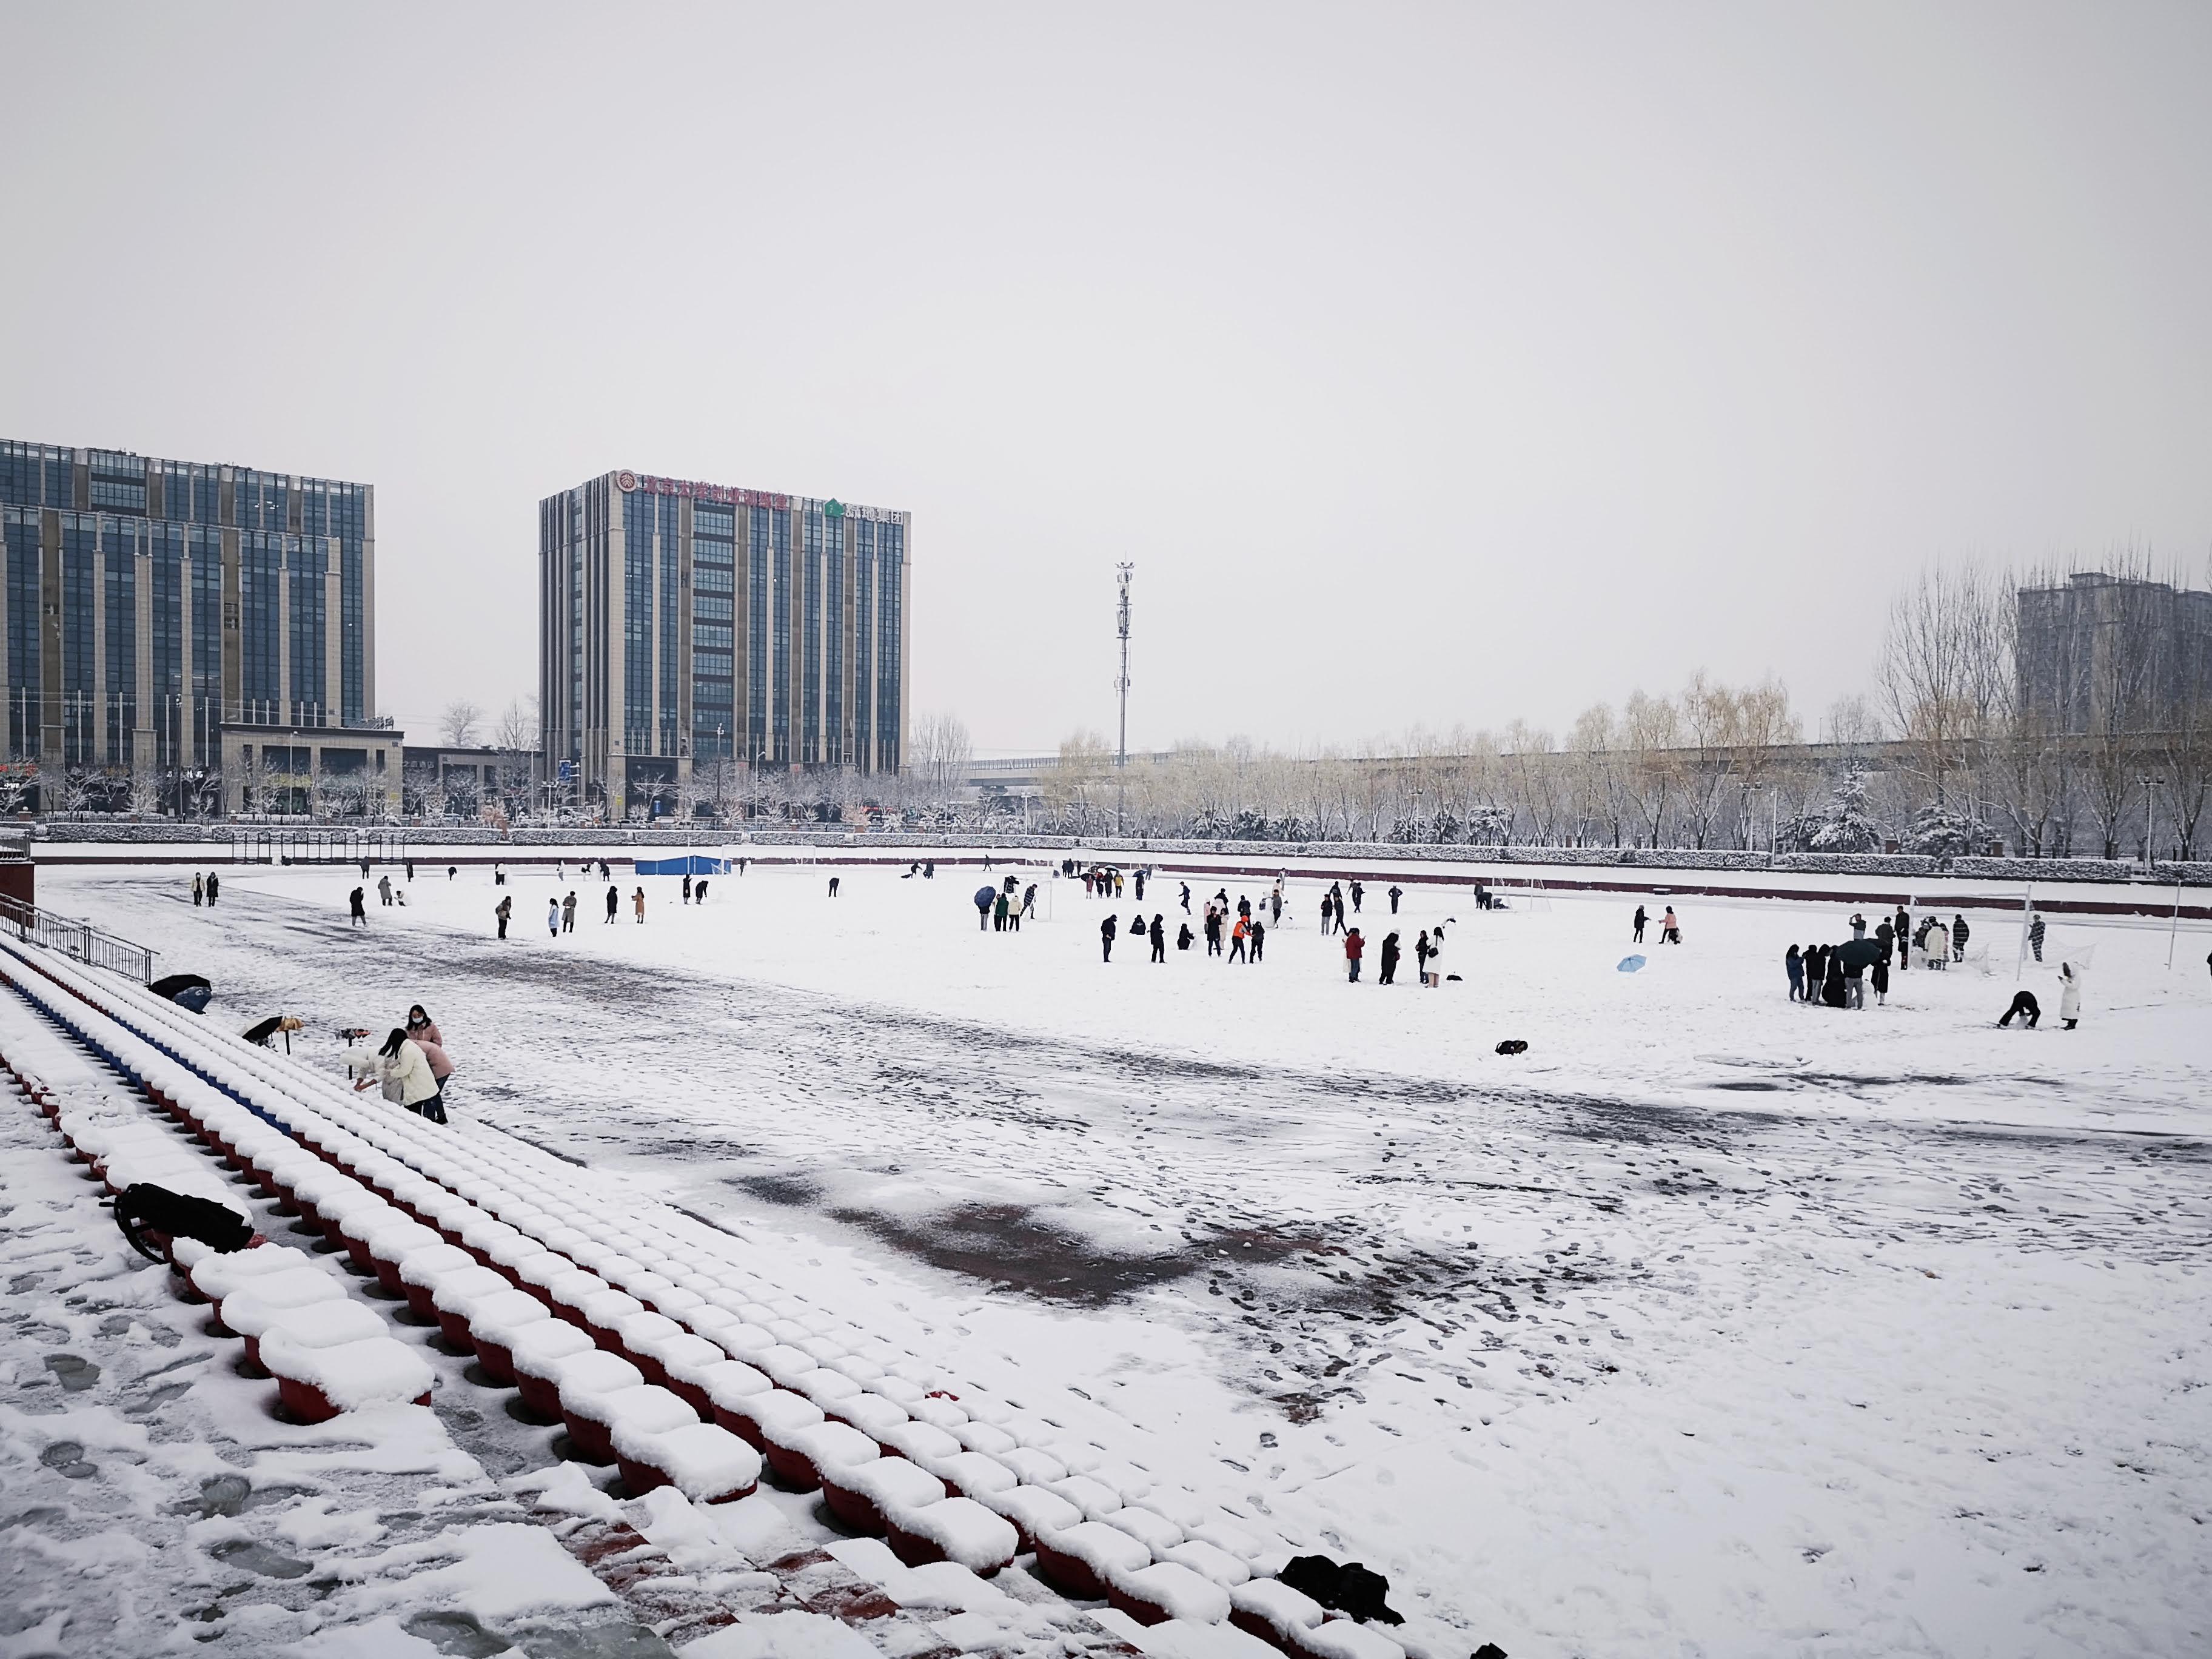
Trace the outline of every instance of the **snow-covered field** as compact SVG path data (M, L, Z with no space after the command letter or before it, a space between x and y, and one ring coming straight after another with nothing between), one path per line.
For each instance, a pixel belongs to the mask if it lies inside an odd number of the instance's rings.
M1784 946L1849 937L1831 905L1686 903L1683 947L1643 946L1644 969L1623 974L1630 899L1570 899L1480 914L1461 890L1411 888L1395 925L1409 951L1398 987L1350 983L1305 882L1257 967L1122 941L1099 962L1100 902L1035 866L1044 917L1012 935L977 930L971 869L905 881L891 870L776 868L715 878L703 908L617 865L619 920L572 864L564 884L547 872L434 872L349 930L351 872L225 868L222 904L196 911L176 868L42 870L41 902L146 941L219 986L210 1020L302 1016L301 1064L335 1066L337 1028L395 1024L410 1000L428 1006L460 1066L448 1106L590 1163L647 1175L674 1200L776 1243L792 1287L1023 1401L1038 1401L1319 1549L1376 1566L1438 1653L1494 1639L1513 1655L2185 1654L2212 1646L2212 990L2206 931L2184 925L2170 971L2165 928L2053 921L2042 965L2021 970L2047 1010L2039 1032L1993 1029L2014 987L2015 924L1975 917L1977 964L1897 976L1887 1006L1844 1013L1785 1001ZM38 1376L28 1290L11 1294L12 1413ZM2082 1028L2055 1030L2057 960L2089 959ZM1443 988L1413 985L1413 935L1449 917ZM548 939L546 898L575 887L576 933ZM1376 945L1395 922L1371 887L1359 921ZM1172 877L1141 908L1182 921ZM499 893L516 899L510 940L490 937Z

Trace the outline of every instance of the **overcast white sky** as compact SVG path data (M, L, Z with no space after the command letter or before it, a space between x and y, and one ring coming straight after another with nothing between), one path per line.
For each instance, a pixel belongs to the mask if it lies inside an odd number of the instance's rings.
M1030 752L1114 719L1113 564L1137 564L1132 747L1236 732L1286 744L1527 718L1560 727L1589 702L1674 686L1697 665L1732 680L1778 673L1809 712L1863 684L1892 588L1931 557L2059 558L2131 544L2203 571L2212 519L2212 13L2206 4L950 7L125 7L56 3L0 9L0 434L367 480L378 492L381 702L415 729L457 695L495 707L534 685L536 501L612 466L902 507L915 513L913 703L963 714L981 750Z

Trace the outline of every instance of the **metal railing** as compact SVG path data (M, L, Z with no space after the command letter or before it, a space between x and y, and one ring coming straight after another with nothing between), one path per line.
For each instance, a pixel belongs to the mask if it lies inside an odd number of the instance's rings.
M0 926L20 939L58 950L86 964L135 977L140 984L150 984L155 977L154 963L158 951L104 932L82 919L66 917L11 898L0 896Z

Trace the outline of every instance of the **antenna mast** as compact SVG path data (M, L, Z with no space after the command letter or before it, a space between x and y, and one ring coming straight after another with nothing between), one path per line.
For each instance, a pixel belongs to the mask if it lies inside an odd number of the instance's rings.
M1123 562L1117 565L1119 590L1118 610L1118 629L1121 666L1116 684L1120 702L1120 723L1117 759L1116 835L1122 834L1126 786L1127 696L1130 685L1128 665L1130 625L1130 586L1133 564Z

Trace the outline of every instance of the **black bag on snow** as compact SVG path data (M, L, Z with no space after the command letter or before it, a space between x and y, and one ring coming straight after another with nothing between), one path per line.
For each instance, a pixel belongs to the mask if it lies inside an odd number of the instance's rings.
M150 1235L169 1238L191 1237L204 1243L219 1253L230 1253L246 1247L255 1234L252 1224L222 1204L143 1182L131 1185L114 1202L114 1216L119 1229L136 1250L151 1261L167 1261L165 1251L154 1246Z

